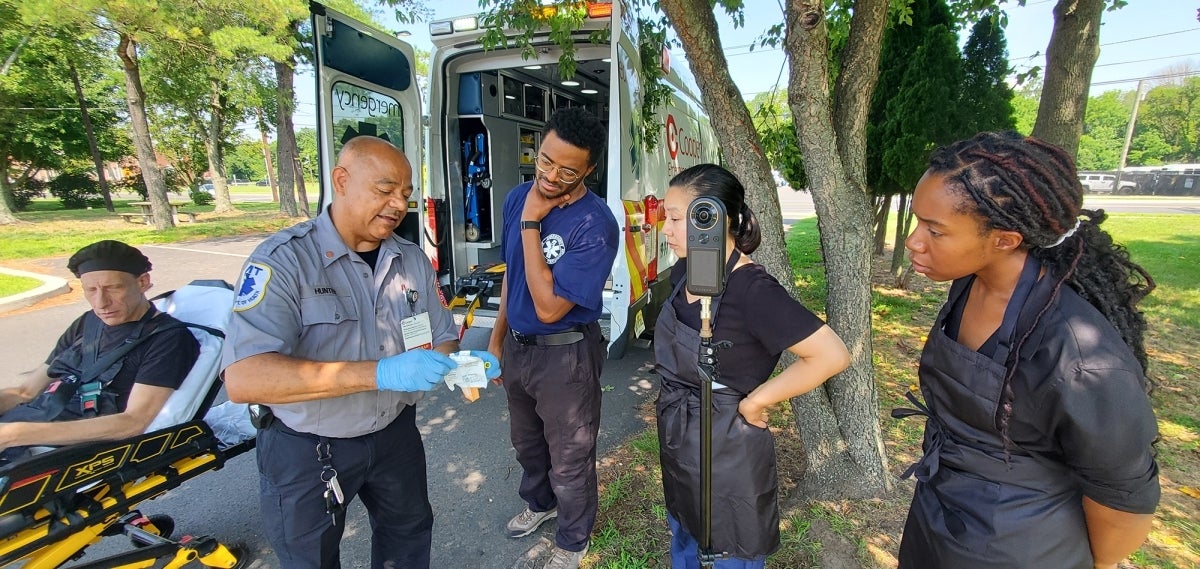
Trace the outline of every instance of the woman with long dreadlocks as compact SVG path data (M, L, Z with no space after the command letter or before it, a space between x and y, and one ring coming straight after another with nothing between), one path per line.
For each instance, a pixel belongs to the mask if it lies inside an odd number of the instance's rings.
M1071 157L1054 145L1015 134L984 133L935 151L914 193L912 209L919 223L906 242L914 270L936 281L954 281L922 352L919 374L924 406L910 393L918 409L894 410L893 416L926 415L923 459L907 471L918 479L900 547L900 568L1015 568L1076 569L1113 568L1145 541L1159 497L1158 471L1151 448L1157 434L1145 379L1144 319L1136 304L1154 287L1150 276L1098 226L1107 218L1102 211L1082 210L1082 192Z

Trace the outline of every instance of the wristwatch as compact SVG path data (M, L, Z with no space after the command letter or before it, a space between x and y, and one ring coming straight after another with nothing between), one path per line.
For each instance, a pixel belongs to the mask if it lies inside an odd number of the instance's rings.
M541 225L540 221L524 220L520 222L520 229L523 230L531 229L541 232Z

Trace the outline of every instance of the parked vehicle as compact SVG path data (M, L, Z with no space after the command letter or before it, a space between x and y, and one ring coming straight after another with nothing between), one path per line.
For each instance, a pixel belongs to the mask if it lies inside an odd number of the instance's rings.
M648 151L631 127L640 123L642 96L637 21L627 0L585 3L587 16L574 36L577 70L571 78L561 78L558 61L561 51L545 31L532 37L537 57L525 60L519 48L483 49L478 41L484 34L476 15L430 23L434 49L430 57L429 99L428 196L411 198L410 212L397 232L426 247L445 291L453 296L476 269L501 261L502 204L510 189L533 178L543 124L556 109L586 106L608 126L608 147L600 165L587 181L588 187L607 201L624 234L605 295L610 357L620 358L629 344L649 337L663 299L668 297L670 271L676 260L660 231L666 218L661 205L671 176L694 164L718 161L715 135L684 64L672 67L665 48L660 61L672 96L650 121L660 129L656 148ZM414 165L422 162L420 105L411 47L393 38L371 33L362 24L314 3L319 93L318 121L321 140L322 204L328 204L332 161L342 142L359 133L385 137L404 150ZM593 43L591 34L608 29L607 42ZM421 188L421 168L414 168L415 186ZM475 314L474 323L488 326L488 318Z
M215 190L213 183L205 183L199 186L200 191L207 193L211 195L214 194Z
M1127 180L1137 184L1135 193L1142 195L1191 196L1200 195L1200 164L1191 164L1181 163L1152 166L1130 166L1125 168L1122 173L1122 187Z
M1078 178L1086 193L1109 194L1114 193L1114 188L1116 184L1117 178L1115 174L1091 172L1078 172ZM1116 193L1126 195L1137 193L1137 183L1123 177L1117 190Z

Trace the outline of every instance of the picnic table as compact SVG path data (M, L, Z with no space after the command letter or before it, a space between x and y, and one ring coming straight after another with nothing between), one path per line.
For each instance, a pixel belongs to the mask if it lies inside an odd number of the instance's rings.
M120 213L124 220L128 222L133 222L135 218L140 218L145 224L152 224L153 220L152 203L148 201L141 201L137 202L130 202L129 205L140 207L140 213ZM183 212L178 209L190 202L168 202L171 209L172 215L176 223L180 223L184 219L191 222L196 222L196 214L192 212Z

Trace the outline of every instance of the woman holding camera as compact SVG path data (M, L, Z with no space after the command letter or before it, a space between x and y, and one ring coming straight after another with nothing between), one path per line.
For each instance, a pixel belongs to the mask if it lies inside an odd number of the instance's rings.
M1115 569L1119 561L1136 550L1148 534L1160 491L1152 444L1156 437L1156 422L1146 390L1144 334L1146 323L1136 304L1154 287L1151 279L1101 227L1105 213L1082 209L1082 192L1071 157L1055 145L1016 134L984 133L933 152L928 170L914 189L912 208L919 224L905 242L915 271L937 281L954 282L924 346L918 371L924 403L894 416L926 416L923 459L909 470L918 480L899 551L899 568Z
M762 568L768 555L780 547L774 438L768 429L768 409L775 404L810 391L848 366L850 359L844 343L826 324L792 297L765 269L746 256L760 244L760 232L752 211L745 204L745 189L737 178L719 165L703 164L686 169L672 179L665 200L666 221L663 230L671 249L680 259L670 274L673 290L657 320L655 335L656 369L663 379L656 406L664 491L672 535L672 569L698 568L696 537L701 534L699 441L700 437L700 299L685 290L688 258L687 237L689 204L703 195L720 201L729 215L716 217L717 235L724 238L726 255L704 273L725 273L725 291L711 300L713 343L730 343L717 351L719 375L713 385L711 550L732 554L732 558L715 563L722 569ZM775 377L770 377L784 351L792 352L798 359Z

